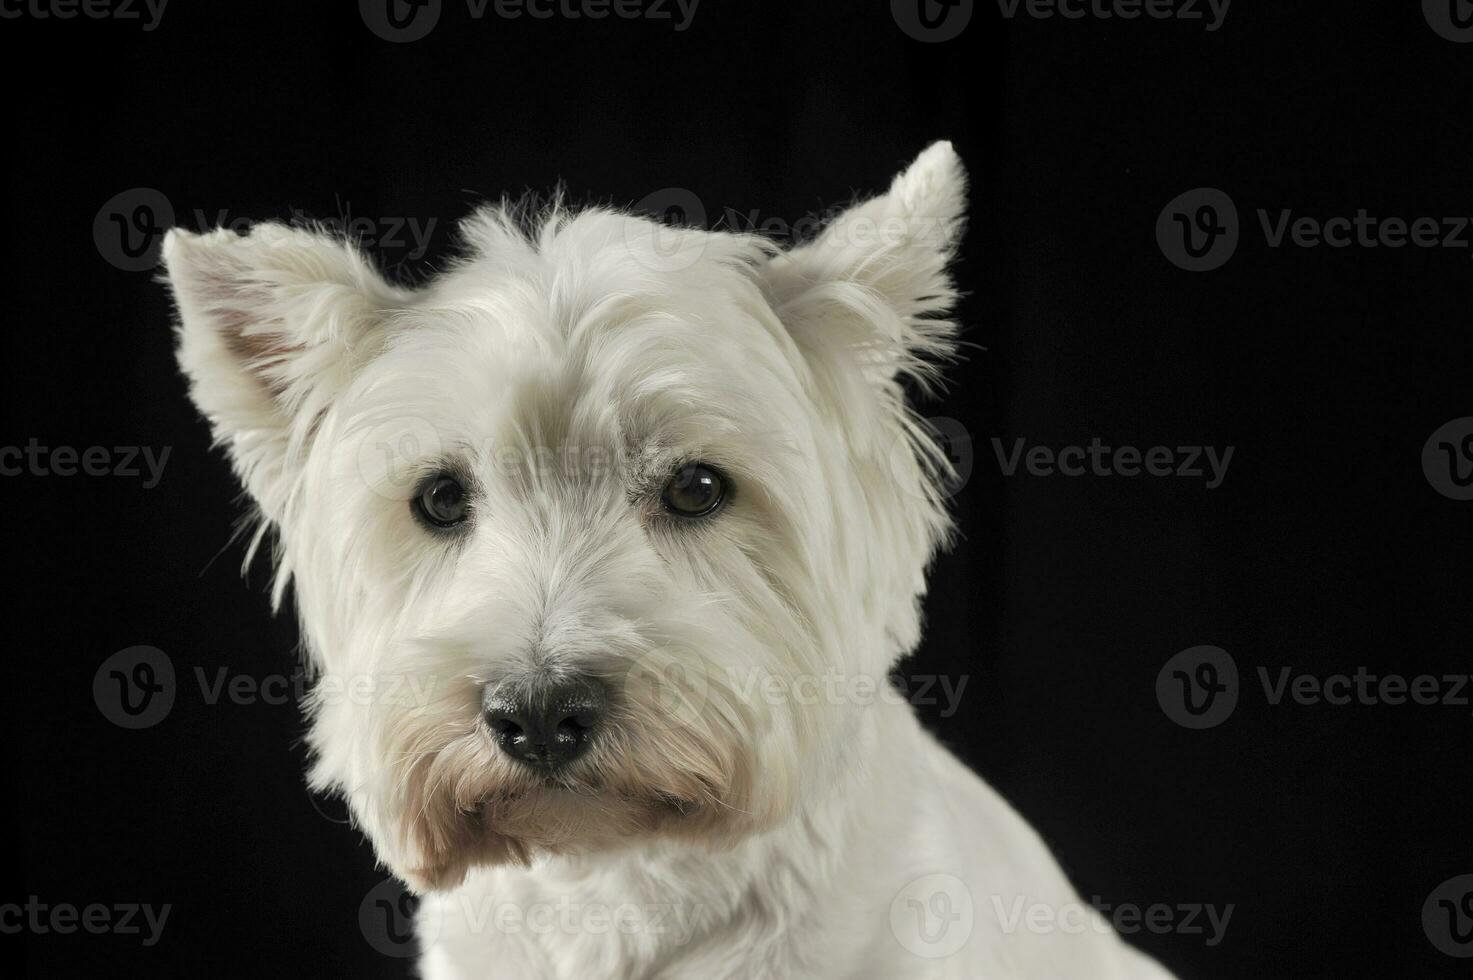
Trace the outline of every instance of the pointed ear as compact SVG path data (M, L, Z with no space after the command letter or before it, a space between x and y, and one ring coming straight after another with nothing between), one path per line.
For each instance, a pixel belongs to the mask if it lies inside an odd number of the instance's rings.
M178 360L190 383L191 398L211 423L216 443L226 447L241 482L270 521L281 521L296 470L320 415L382 344L386 312L405 304L408 294L385 283L368 260L349 245L322 233L272 223L255 226L245 237L224 229L198 235L177 229L168 232L163 249L164 272L178 308Z
M768 280L776 310L820 374L838 372L826 380L844 389L845 374L888 388L899 376L908 376L924 384L935 378L938 363L949 357L954 347L954 324L945 318L958 298L948 271L964 225L967 181L963 165L949 142L933 143L893 182L888 192L845 210L832 219L815 239L772 260Z
M949 533L946 483L953 469L925 424L908 406L902 381L909 378L927 387L954 351L955 324L947 318L958 296L948 271L964 222L966 175L949 142L930 145L892 184L888 192L838 214L815 239L773 259L766 271L768 298L807 364L814 399L844 441L846 476L861 491L868 521L865 534L858 537L856 567L870 569L863 582L891 640L890 661L914 648L920 637L919 597L925 593L925 567Z

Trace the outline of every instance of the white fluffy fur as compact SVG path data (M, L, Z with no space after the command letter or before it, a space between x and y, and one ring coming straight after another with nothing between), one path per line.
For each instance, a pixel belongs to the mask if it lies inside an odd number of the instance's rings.
M1078 901L1044 846L1011 809L922 730L909 706L887 698L802 698L812 678L882 679L918 641L925 568L949 527L935 481L946 469L903 398L903 380L930 381L952 350L954 288L947 271L965 210L965 171L948 143L934 144L879 197L840 213L815 240L785 252L759 237L671 228L612 210L486 208L464 221L465 256L423 289L391 287L350 243L269 223L246 235L170 233L164 255L180 314L179 355L195 398L278 542L278 595L292 581L317 684L312 709L313 785L342 792L384 864L423 894L421 970L430 978L1110 978L1164 976L1108 932L1005 930L991 899L1065 906ZM601 676L614 692L612 715L590 752L553 787L498 753L480 718L480 689L577 673ZM958 953L936 960L917 955L890 925L891 904L910 881L939 872L961 880L975 901L972 935ZM736 485L729 507L699 526L677 525L657 507L659 488L676 465L697 459L719 465ZM432 535L410 516L409 486L450 463L473 479L473 525L461 536ZM517 913L572 907L574 927L513 927ZM600 908L644 910L620 926L596 928Z

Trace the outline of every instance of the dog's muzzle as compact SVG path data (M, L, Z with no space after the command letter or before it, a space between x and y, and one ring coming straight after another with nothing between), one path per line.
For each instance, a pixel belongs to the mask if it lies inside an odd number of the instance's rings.
M552 774L577 759L588 749L605 715L608 701L605 685L595 678L579 677L537 685L529 690L506 691L495 686L488 686L483 697L482 711L489 730L501 750L510 757L545 774Z

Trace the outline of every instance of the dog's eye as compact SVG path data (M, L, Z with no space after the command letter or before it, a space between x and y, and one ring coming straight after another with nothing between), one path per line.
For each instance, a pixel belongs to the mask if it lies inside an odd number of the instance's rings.
M701 463L693 463L680 468L665 485L662 496L662 504L669 513L688 518L702 517L712 513L721 506L727 494L724 479L713 468Z
M424 520L437 527L447 528L460 524L466 519L468 512L467 497L461 483L451 476L441 474L427 480L414 502L415 509Z

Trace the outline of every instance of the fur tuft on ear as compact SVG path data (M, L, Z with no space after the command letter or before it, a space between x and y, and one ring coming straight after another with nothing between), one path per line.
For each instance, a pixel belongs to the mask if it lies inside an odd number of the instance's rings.
M258 225L243 237L225 228L200 235L174 228L165 239L162 262L178 311L178 360L189 381L192 400L209 421L217 444L226 447L238 476L268 522L280 522L288 506L298 461L306 449L318 418L359 367L382 346L386 312L404 305L408 294L385 283L371 263L352 246L322 232L271 223Z

